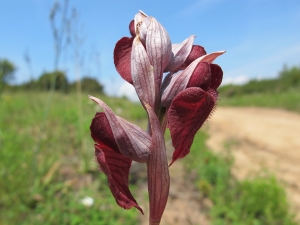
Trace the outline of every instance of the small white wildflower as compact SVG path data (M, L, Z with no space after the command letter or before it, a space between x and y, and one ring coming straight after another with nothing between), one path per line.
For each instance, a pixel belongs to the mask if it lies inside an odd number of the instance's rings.
M94 203L94 199L88 196L84 197L82 200L81 198L81 202L80 200L81 204L86 205L84 206L91 207Z

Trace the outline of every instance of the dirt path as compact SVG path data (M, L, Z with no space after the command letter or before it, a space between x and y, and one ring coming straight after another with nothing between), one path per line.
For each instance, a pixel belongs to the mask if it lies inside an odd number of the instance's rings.
M282 110L255 108L228 108L218 107L214 115L206 125L210 135L208 142L208 146L216 152L224 151L229 147L235 159L233 173L239 180L256 174L264 168L276 174L278 179L283 183L286 188L288 196L294 210L297 214L297 219L300 220L300 115Z

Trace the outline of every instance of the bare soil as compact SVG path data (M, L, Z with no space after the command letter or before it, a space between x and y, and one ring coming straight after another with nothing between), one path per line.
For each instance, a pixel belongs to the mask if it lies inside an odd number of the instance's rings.
M249 178L256 176L264 170L266 170L276 175L277 179L283 184L286 189L288 198L291 204L293 210L296 214L296 218L300 221L300 115L282 110L257 108L219 107L206 125L210 136L207 144L214 152L221 153L219 152L230 150L234 157L233 174L239 179Z

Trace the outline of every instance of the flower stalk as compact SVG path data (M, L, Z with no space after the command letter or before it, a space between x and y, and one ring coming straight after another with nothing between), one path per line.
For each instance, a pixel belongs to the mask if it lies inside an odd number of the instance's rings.
M114 62L117 70L123 79L133 85L144 109L148 115L148 128L146 132L137 126L119 117L101 100L91 96L89 98L101 106L103 112L97 113L91 123L91 135L95 142L95 156L100 168L107 175L109 187L119 206L125 209L136 208L143 213L130 191L128 185L128 176L132 161L147 164L149 203L150 214L149 219L149 225L159 225L167 203L170 185L169 169L164 138L164 131L169 127L174 150L171 166L177 159L185 157L189 153L192 142L196 133L214 110L218 96L217 89L221 83L223 75L222 68L212 62L225 51L207 54L203 47L198 45L193 45L195 35L191 36L179 44L172 44L169 36L166 30L155 18L151 17L140 11L129 24L130 37L123 37L116 44L114 51Z

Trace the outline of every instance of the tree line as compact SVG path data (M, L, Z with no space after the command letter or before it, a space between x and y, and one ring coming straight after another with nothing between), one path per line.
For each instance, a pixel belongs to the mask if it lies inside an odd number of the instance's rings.
M280 93L290 91L300 91L300 67L294 66L290 68L285 67L279 72L279 76L277 78L260 80L254 79L250 81L243 85L235 85L231 84L222 86L219 88L220 96L223 97L232 97L240 95L260 93Z
M13 63L6 59L0 59L0 91L6 90L13 91L21 90L28 91L48 91L53 90L62 92L66 93L75 91L79 84L80 88L83 92L95 93L95 92L99 93L103 93L103 85L94 78L88 76L84 77L79 81L71 82L68 80L65 71L59 70L48 72L43 72L38 79L32 79L29 81L22 84L16 85L11 85L10 82L13 81L15 72L16 71L16 67Z

